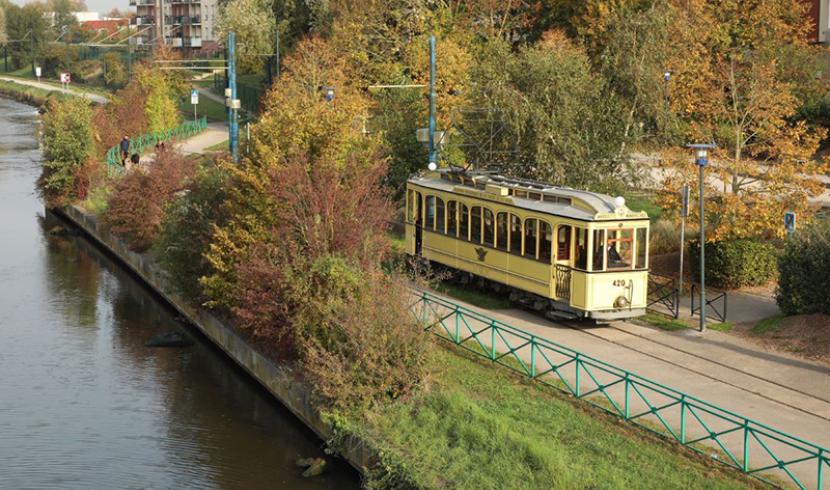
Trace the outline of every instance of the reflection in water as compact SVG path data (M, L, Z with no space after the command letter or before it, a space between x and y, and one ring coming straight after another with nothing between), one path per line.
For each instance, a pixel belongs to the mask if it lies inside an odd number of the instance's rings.
M302 489L357 488L357 475L343 464L335 464L329 473L317 479L303 480L293 462L299 457L322 456L319 441L274 400L195 331L177 321L176 315L127 273L82 238L50 236L54 217L37 218L44 213L32 188L38 174L37 123L34 109L0 99L0 372L0 488L291 488ZM197 344L187 349L148 349L143 343L154 334L176 329L191 335Z

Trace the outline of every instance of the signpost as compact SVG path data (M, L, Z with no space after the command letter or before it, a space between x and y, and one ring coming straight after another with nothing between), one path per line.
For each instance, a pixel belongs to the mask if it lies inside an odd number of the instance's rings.
M39 83L42 75L42 71L41 67L37 66L35 68L35 75L38 81Z
M685 229L686 219L689 214L690 189L688 184L684 184L681 190L681 229L680 246L679 269L678 296L682 296L683 290L684 266L685 236Z
M796 228L796 213L791 211L786 211L784 217L784 224L786 230L789 236L794 233Z
M198 120L197 119L197 106L199 102L199 93L197 89L192 89L191 91L191 95L190 99L192 104L194 108L194 121Z
M62 85L64 89L66 89L71 81L71 77L70 73L66 72L62 72L61 74L60 72L60 82Z

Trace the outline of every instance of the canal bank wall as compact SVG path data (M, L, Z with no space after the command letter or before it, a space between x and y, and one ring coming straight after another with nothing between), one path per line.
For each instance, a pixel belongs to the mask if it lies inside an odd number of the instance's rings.
M324 441L329 441L336 435L333 427L324 420L314 401L311 387L293 367L276 363L259 351L232 327L202 307L194 306L176 293L161 269L146 256L129 250L125 243L106 229L95 216L76 206L72 206L54 211L81 230L87 236L129 269L192 324L198 330L261 385ZM348 436L342 440L338 440L337 452L364 476L378 459L370 444L353 436Z

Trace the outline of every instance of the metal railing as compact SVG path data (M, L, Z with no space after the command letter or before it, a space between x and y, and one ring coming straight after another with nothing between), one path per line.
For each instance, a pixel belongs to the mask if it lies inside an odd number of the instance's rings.
M647 308L657 304L662 305L668 309L675 319L679 318L680 304L680 299L679 290L676 284L676 280L672 277L656 274L650 272L648 276L648 297Z
M830 450L626 370L547 339L539 337L427 292L417 292L417 299L412 305L412 313L426 328L440 338L540 382L584 400L599 408L701 453L709 455L726 465L774 485L767 472L776 470L799 488L824 490L824 474L830 470Z
M706 305L705 312L706 316L710 312L721 322L725 322L727 315L727 292L724 291L710 299L707 291L705 301ZM691 290L691 299L690 308L691 316L694 316L696 312L700 314L701 307L699 299L700 286L692 283ZM699 300L696 308L695 304L695 300ZM719 302L721 303L719 308Z
M168 130L141 135L130 140L130 154L138 153L142 153L147 147L154 146L158 143L165 142L182 140L203 132L207 127L207 118L204 116L194 121L187 121L174 128ZM120 174L125 169L121 160L120 145L115 145L108 150L106 154L106 159L109 175L115 175Z

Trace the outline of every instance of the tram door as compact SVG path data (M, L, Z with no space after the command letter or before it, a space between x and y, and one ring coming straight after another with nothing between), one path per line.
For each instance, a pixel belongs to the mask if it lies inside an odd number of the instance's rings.
M572 266L572 259L571 255L572 245L572 228L568 225L559 225L557 229L556 244L556 264Z
M420 257L422 248L423 224L423 208L422 197L419 192L414 193L415 228L415 235L414 239L415 247L415 255Z

